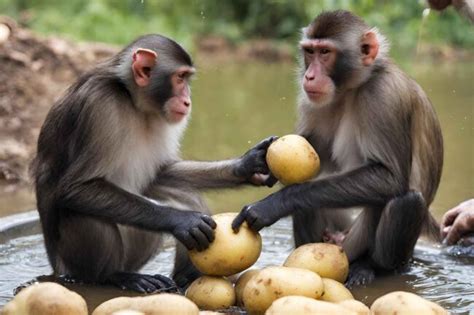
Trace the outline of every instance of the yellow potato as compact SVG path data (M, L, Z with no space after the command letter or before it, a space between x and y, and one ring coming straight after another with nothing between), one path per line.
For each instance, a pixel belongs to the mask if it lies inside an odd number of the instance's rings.
M186 292L186 297L193 301L200 309L213 310L227 308L235 304L235 291L231 282L221 277L209 276L202 276L194 281L189 287Z
M338 302L346 300L353 300L354 298L352 294L344 285L337 281L332 279L326 278L322 278L323 283L324 287L324 291L320 299L321 300L329 302Z
M358 314L342 306L327 302L315 300L307 297L299 296L287 296L278 299L272 303L265 313L265 315L281 315L293 314L304 315L356 315Z
M245 270L256 262L261 252L262 242L261 237L258 233L251 230L246 223L242 224L238 233L234 233L232 229L231 224L237 213L223 213L212 216L217 224L215 231L215 239L211 244L208 249L200 252L193 250L189 252L191 260L198 270L207 275L222 276L228 276Z
M324 243L311 243L299 247L292 252L284 263L284 266L308 269L319 274L321 277L333 279L342 283L344 283L347 278L349 270L349 261L343 249L337 245Z
M250 279L257 274L260 270L258 269L253 269L245 271L241 276L240 276L235 284L236 302L237 306L243 306L242 301L243 291Z
M166 315L171 314L194 315L199 315L199 308L190 300L178 294L173 294L161 293L163 294L158 294L140 297L120 297L109 300L100 305L93 311L92 315L110 315L122 310L131 310L141 312L147 315Z
M5 315L88 315L87 305L84 299L76 293L56 283L50 282L43 282L45 283L34 284L20 291L13 300L6 304L1 314Z
M323 291L323 284L321 278L315 273L304 269L284 267L268 267L263 269L249 280L243 292L243 305L250 313L262 313L277 299L284 296L295 295L304 296L316 299L320 297Z
M133 310L120 310L122 311L113 312L112 315L145 315L145 313Z
M420 314L427 315L446 315L449 313L440 306L417 295L412 293L400 291L396 291L387 294L374 301L370 309L374 315L416 315Z
M355 300L346 300L336 303L354 312L358 315L371 315L370 309L364 304L362 302Z
M302 136L292 134L281 137L272 143L267 150L266 159L268 165L273 175L282 183L286 185L304 182L314 177L319 172L320 166L319 156L309 142Z

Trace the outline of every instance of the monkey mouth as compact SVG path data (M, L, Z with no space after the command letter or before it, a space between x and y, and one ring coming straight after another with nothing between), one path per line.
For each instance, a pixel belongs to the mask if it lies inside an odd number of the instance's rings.
M325 95L327 93L325 93L321 91L309 90L305 90L306 95L307 93L308 98L312 100L317 99L319 99Z

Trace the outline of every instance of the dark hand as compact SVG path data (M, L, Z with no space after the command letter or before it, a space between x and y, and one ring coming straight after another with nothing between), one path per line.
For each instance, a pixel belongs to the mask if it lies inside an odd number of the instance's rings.
M240 158L234 170L234 174L238 177L244 178L246 181L255 185L266 185L271 188L277 181L270 173L266 160L266 156L267 150L271 143L277 139L277 137L273 136L262 141L247 152Z
M215 221L209 216L200 212L190 211L180 211L180 217L175 219L176 224L172 230L172 234L189 250L196 249L201 251L209 247L210 243L214 240L214 230L216 227Z
M257 232L263 228L271 225L283 217L288 215L288 214L277 192L260 201L244 207L237 217L233 220L232 225L234 232L237 232L245 220L249 227L253 230Z

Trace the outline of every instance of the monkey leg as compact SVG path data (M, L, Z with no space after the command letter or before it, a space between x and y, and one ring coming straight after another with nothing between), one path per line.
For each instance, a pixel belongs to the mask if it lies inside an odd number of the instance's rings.
M62 216L59 230L60 236L57 253L57 264L54 268L56 274L65 274L73 279L89 283L111 284L124 289L128 289L140 292L177 291L175 283L167 277L159 275L142 275L134 272L148 260L156 250L157 241L144 242L151 239L152 233L131 228L125 228L109 222L86 216L77 215Z
M391 200L387 205L383 211L377 228L374 246L370 251L370 258L375 267L386 270L393 270L405 264L411 258L417 240L421 231L423 222L426 218L428 211L425 201L420 192L410 191L405 195Z
M348 257L350 264L349 274L345 285L350 288L354 286L365 284L372 282L375 277L375 272L367 256L367 252L370 246L370 240L374 238L378 221L380 216L381 209L376 209L366 208L358 216L351 227L344 240L342 245Z
M180 288L185 289L190 285L192 281L193 281L202 275L196 268L192 263L188 255L188 251L181 243L177 242L176 248L176 252L174 269L172 273L172 278Z
M377 227L374 234L369 230L366 234L374 241L369 241L367 254L362 254L363 246L362 238L357 245L356 237L352 238L352 244L360 249L359 253L355 253L348 243L349 234L346 238L344 245L347 246L348 254L351 263L349 275L346 285L350 287L357 285L370 283L375 277L375 270L383 270L387 271L396 269L406 263L412 255L415 244L420 234L423 221L426 217L427 213L427 208L424 200L421 194L417 192L411 191L403 196L392 199L381 212L379 221L377 218L379 211L373 210L367 214L365 219L360 222L360 228L364 225L362 221L365 221L366 230L373 226ZM350 232L356 231L352 227ZM361 231L359 235L364 235Z

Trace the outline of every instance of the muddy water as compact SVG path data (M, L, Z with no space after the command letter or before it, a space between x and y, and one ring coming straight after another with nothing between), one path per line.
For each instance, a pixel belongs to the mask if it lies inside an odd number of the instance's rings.
M292 65L235 64L202 67L193 85L194 101L193 117L183 143L183 156L190 159L221 159L240 155L261 139L270 135L281 135L292 132L295 120L294 107L296 89L292 79L294 73ZM433 65L404 65L404 69L418 80L434 103L441 122L445 141L445 161L442 181L432 209L438 219L448 209L463 200L474 196L474 161L473 156L474 110L472 86L474 79L474 63L467 64ZM397 290L413 291L440 303L453 311L462 313L474 308L474 260L467 258L452 258L439 248L431 246L419 246L415 254L415 260L403 275L391 275L380 278L372 285L354 290L356 297L369 304L375 298L386 292ZM31 232L30 235L0 240L0 305L10 299L12 290L17 285L34 277L50 272L40 235ZM285 220L264 232L264 251L256 266L277 265L282 263L291 249L292 244L289 221ZM259 188L245 188L234 191L214 192L207 193L206 197L215 212L238 211L243 205L263 197L275 189ZM0 216L34 208L34 200L29 192L0 197ZM120 293L115 290L75 286L77 290L86 297L91 307ZM145 267L145 271L156 273L170 273L173 250L169 247Z
M402 274L391 274L377 278L373 284L356 288L352 290L355 297L369 305L378 297L386 293L397 290L401 290L414 292L440 304L454 312L462 314L474 309L474 274L473 270L474 258L460 257L454 258L446 254L445 249L441 249L432 245L418 244L414 260ZM12 290L21 283L28 281L38 275L46 275L52 273L47 261L41 235L35 233L34 227L31 235L15 237L0 245L0 306L12 298ZM254 267L260 268L272 265L281 265L294 247L291 235L291 223L290 219L284 219L273 226L262 231L263 245L263 252ZM134 295L109 287L96 287L80 285L68 285L69 288L75 290L86 299L91 310L104 301L117 296L128 295ZM174 255L173 242L170 237L165 243L165 249L143 268L142 272L169 274L172 269L172 262Z

